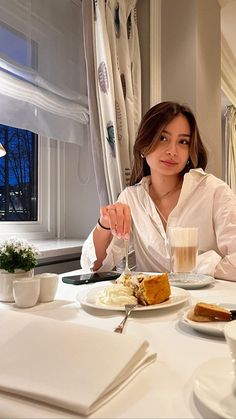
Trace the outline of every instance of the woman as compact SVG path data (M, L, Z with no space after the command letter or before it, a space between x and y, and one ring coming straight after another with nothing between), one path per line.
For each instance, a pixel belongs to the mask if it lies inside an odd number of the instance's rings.
M100 209L100 217L96 226L84 244L82 252L81 263L83 268L106 271L113 269L124 256L124 241L129 239L135 251L137 271L152 272L162 272L170 270L170 259L167 241L167 228L171 226L199 227L199 254L197 264L197 272L214 276L221 279L236 280L236 196L226 183L212 175L204 171L207 164L207 154L201 139L195 118L190 109L173 102L163 102L152 107L145 115L140 125L134 148L134 162L131 178L131 186L122 191L117 202Z

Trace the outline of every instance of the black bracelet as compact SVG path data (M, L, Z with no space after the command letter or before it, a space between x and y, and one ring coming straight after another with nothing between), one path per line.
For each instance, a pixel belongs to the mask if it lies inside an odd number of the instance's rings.
M106 230L110 230L110 227L106 227L101 224L100 219L100 217L98 220L98 224L102 229Z

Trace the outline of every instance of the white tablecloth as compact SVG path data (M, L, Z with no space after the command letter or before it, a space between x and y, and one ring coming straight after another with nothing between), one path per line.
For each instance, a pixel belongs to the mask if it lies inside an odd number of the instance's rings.
M221 304L236 304L236 283L217 280L213 286L190 291L191 297L190 301L179 306L156 310L151 310L133 313L127 322L124 333L139 336L148 340L153 348L157 353L157 361L146 368L123 390L112 400L89 417L94 418L203 418L216 417L195 396L193 392L193 376L196 368L206 361L212 358L223 357L229 358L229 351L224 338L201 334L195 331L180 321L181 315L189 306L201 300ZM102 286L101 283L76 286L62 283L61 278L55 302L39 304L30 309L17 309L14 304L0 304L0 309L11 309L68 322L73 322L112 331L122 318L124 313L116 311L106 311L89 308L82 308L75 300L76 294L84 292L91 287ZM71 413L7 394L0 393L0 418L74 418L79 416ZM64 380L61 376L58 370L58 380ZM80 271L74 271L69 274L75 274ZM93 354L96 358L96 346ZM102 283L107 286L108 282Z

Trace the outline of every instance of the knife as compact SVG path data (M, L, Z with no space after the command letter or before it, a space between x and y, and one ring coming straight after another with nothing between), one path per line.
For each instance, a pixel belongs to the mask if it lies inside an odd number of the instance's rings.
M232 320L236 320L236 310L229 310L230 314L231 312L231 317L230 322Z

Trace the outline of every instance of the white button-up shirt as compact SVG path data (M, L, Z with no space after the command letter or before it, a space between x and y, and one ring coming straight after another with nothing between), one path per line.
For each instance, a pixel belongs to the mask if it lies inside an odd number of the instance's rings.
M236 196L226 183L212 175L206 173L201 169L193 169L185 175L179 199L177 204L168 217L167 231L165 231L161 219L149 194L150 176L145 177L136 185L128 187L120 194L118 201L130 205L132 220L132 230L130 241L135 251L136 261L136 270L144 272L161 272L170 271L170 256L167 236L169 227L174 226L199 227L199 253L196 271L200 273L208 274L216 277L236 281ZM107 250L107 255L99 271L108 271L113 269L121 260L124 256L124 241L114 236ZM93 230L83 245L81 260L81 267L86 268L92 268L96 257L93 241Z

